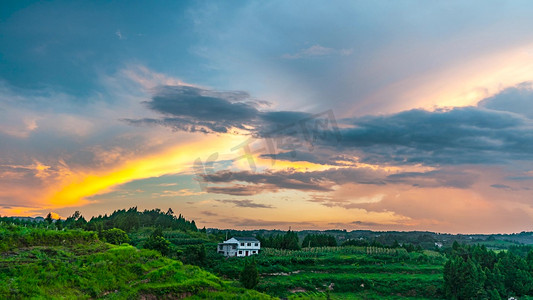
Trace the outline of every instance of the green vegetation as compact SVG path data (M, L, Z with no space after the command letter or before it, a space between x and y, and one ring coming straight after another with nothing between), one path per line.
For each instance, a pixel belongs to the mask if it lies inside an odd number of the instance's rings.
M155 250L160 252L161 254L166 255L170 254L170 242L166 239L163 237L163 233L162 229L158 227L154 231L150 236L150 238L143 244L143 248Z
M454 243L450 253L450 258L444 267L445 294L448 298L467 299L488 299L500 299L515 296L533 295L533 251L529 252L526 257L521 257L509 251L502 251L497 254L489 250L484 246L473 246L461 245Z
M69 230L64 231L27 227L2 223L0 227L0 299L25 298L42 298L46 299L57 298L78 299L101 298L118 299L155 298L183 298L236 299L270 299L270 297L255 291L241 288L237 282L224 280L196 266L186 265L179 261L163 256L157 251L136 248L128 244L114 245L100 241L97 234L91 231ZM111 230L106 233L114 237L122 235L118 230Z
M304 239L302 243L302 247L322 247L333 246L337 246L337 243L335 237L331 235L323 234L308 234Z
M84 222L84 219L78 211L64 222L66 227L81 227L88 230L101 231L105 229L118 228L127 232L131 232L139 228L146 227L157 227L167 229L186 231L198 231L194 220L189 221L180 215L177 218L170 207L165 213L159 209L145 210L142 212L138 211L136 206L126 210L118 210L114 212L109 216L105 215L91 218L90 222Z
M128 243L130 240L127 234L123 230L116 228L111 228L113 229L104 230L99 233L99 237L102 241L117 245L119 245L123 243Z
M73 246L79 244L83 244L96 241L98 237L96 233L92 232L78 230L60 231L48 230L45 228L35 228L19 226L11 224L6 224L1 226L0 227L0 252L4 252L19 248L39 245L46 246L63 246L68 245Z
M528 234L456 237L470 244L451 243L448 235L435 235L425 232L402 233L394 232L388 233L332 231L320 232L269 231L245 232L197 229L194 222L175 215L170 209L166 212L157 209L140 212L135 207L86 221L78 211L64 221L52 220L50 215L35 222L29 219L0 218L0 298L60 298L163 299L167 298L216 299L267 299L274 297L293 299L436 299L501 299L512 297L526 298L533 295L533 246L518 244L518 240L528 241ZM232 235L255 236L262 242L261 254L247 258L232 257L226 258L217 253L217 243Z
M256 287L259 281L259 275L256 264L255 260L249 261L245 260L244 267L240 275L240 281L245 288L252 289Z
M297 250L301 248L298 236L295 232L289 229L284 235L272 235L268 238L264 238L258 235L257 238L261 243L262 246L265 247L281 249Z
M327 299L328 295L333 299L357 299L371 297L414 297L437 298L442 297L442 269L446 259L443 255L433 251L428 251L424 253L409 253L404 249L397 249L354 247L319 247L315 248L305 248L297 251L289 250L266 249L259 255L254 257L261 278L256 290L278 297L304 297L295 299L316 299L316 297ZM237 258L222 259L210 270L227 278L238 278L245 263L243 259Z

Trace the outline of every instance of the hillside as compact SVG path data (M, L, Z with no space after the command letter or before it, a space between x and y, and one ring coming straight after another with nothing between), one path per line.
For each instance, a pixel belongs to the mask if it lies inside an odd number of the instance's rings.
M136 248L128 244L114 245L101 242L94 232L72 230L62 231L36 229L4 224L0 226L0 235L4 251L0 253L0 299L25 298L68 298L87 299L92 298L115 299L199 298L240 299L270 299L271 297L252 290L248 290L238 287L236 282L224 280L196 266L186 265L179 261L165 257L156 251ZM5 243L16 240L20 242L6 251Z
M533 246L527 244L532 234L526 232L513 235L455 235L426 232L385 232L330 230L326 231L244 231L197 228L195 222L173 212L156 209L139 211L135 207L86 220L78 211L64 221L47 218L43 220L0 217L0 299L41 298L168 299L182 298L217 299L269 299L276 297L287 299L395 299L446 298L451 299L527 297L533 295ZM261 243L261 252L251 257L225 257L217 252L217 243L236 235L255 236Z

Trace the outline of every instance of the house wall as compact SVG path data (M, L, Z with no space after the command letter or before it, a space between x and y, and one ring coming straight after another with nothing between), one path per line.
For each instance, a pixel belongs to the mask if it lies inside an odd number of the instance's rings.
M260 249L260 242L240 242L239 241L238 248L243 250L256 249Z
M219 244L217 251L222 254L226 256L235 256L242 257L254 255L259 254L260 248L260 242L246 241L242 242L232 238L223 243ZM220 248L222 245L222 249Z
M218 252L226 256L237 256L238 251L237 249L237 245L228 244L224 244L220 245L220 243L218 247ZM221 248L220 246L222 246L222 250Z
M259 254L259 248L239 248L237 251L237 256L241 257L254 255ZM248 255L245 254L247 254L246 252L248 251Z

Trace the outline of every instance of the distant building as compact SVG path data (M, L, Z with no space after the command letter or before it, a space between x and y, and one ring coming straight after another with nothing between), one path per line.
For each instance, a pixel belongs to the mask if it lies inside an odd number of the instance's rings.
M243 257L258 254L260 250L260 241L255 238L251 237L232 237L232 238L218 244L218 250L217 248L218 253L222 254L227 257L234 256Z
M435 242L435 246L438 248L442 248L443 246L444 245L440 242Z
M23 221L40 222L42 222L46 219L42 217L24 217L14 216L12 217L7 217L9 218L18 220Z

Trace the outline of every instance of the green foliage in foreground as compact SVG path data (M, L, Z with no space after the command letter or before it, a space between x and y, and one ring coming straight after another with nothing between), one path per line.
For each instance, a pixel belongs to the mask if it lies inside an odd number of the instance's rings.
M80 239L87 236L77 231L73 232L49 231L44 235L52 240L33 239L32 246L11 249L0 253L0 299L20 299L32 298L53 299L58 298L75 299L106 298L110 299L167 298L251 299L270 299L271 297L255 291L241 288L233 281L224 281L214 275L195 266L184 265L180 262L163 256L157 251L136 248L126 244L116 246L100 242L94 233L86 232L93 239ZM25 242L28 236L35 238L43 235L39 229L32 229L28 232L21 228L9 231L2 227L3 232L10 231L13 240L17 231ZM78 243L67 241L70 234ZM66 239L56 243L59 237ZM37 241L41 241L43 246L38 245Z
M308 234L304 249L299 247L298 235L292 231L260 239L280 249L263 248L260 254L247 259L233 257L225 258L216 252L216 244L224 237L190 229L173 228L172 224L186 223L182 216L176 218L171 211L164 213L159 210L140 212L134 208L114 213L111 218L106 216L87 222L79 214L59 225L49 219L42 222L30 222L0 218L0 299L23 298L49 299L64 298L156 299L179 298L202 299L267 299L273 296L291 299L431 299L447 297L453 299L498 299L516 295L525 300L533 291L533 247L524 245L511 247L506 251L494 252L482 246L462 246L456 243L452 248L435 251L422 249L412 244L395 242L386 247L376 241L362 243L360 239L350 240L341 247L333 246L333 239L327 235ZM128 226L138 216L141 224L157 223L162 226ZM101 224L90 231L91 224ZM244 289L240 286L254 288L258 291ZM254 259L254 267L246 262ZM121 243L130 242L134 247Z
M243 269L240 275L240 281L245 288L252 289L258 284L259 280L259 275L256 264L255 260L251 261L246 261Z

